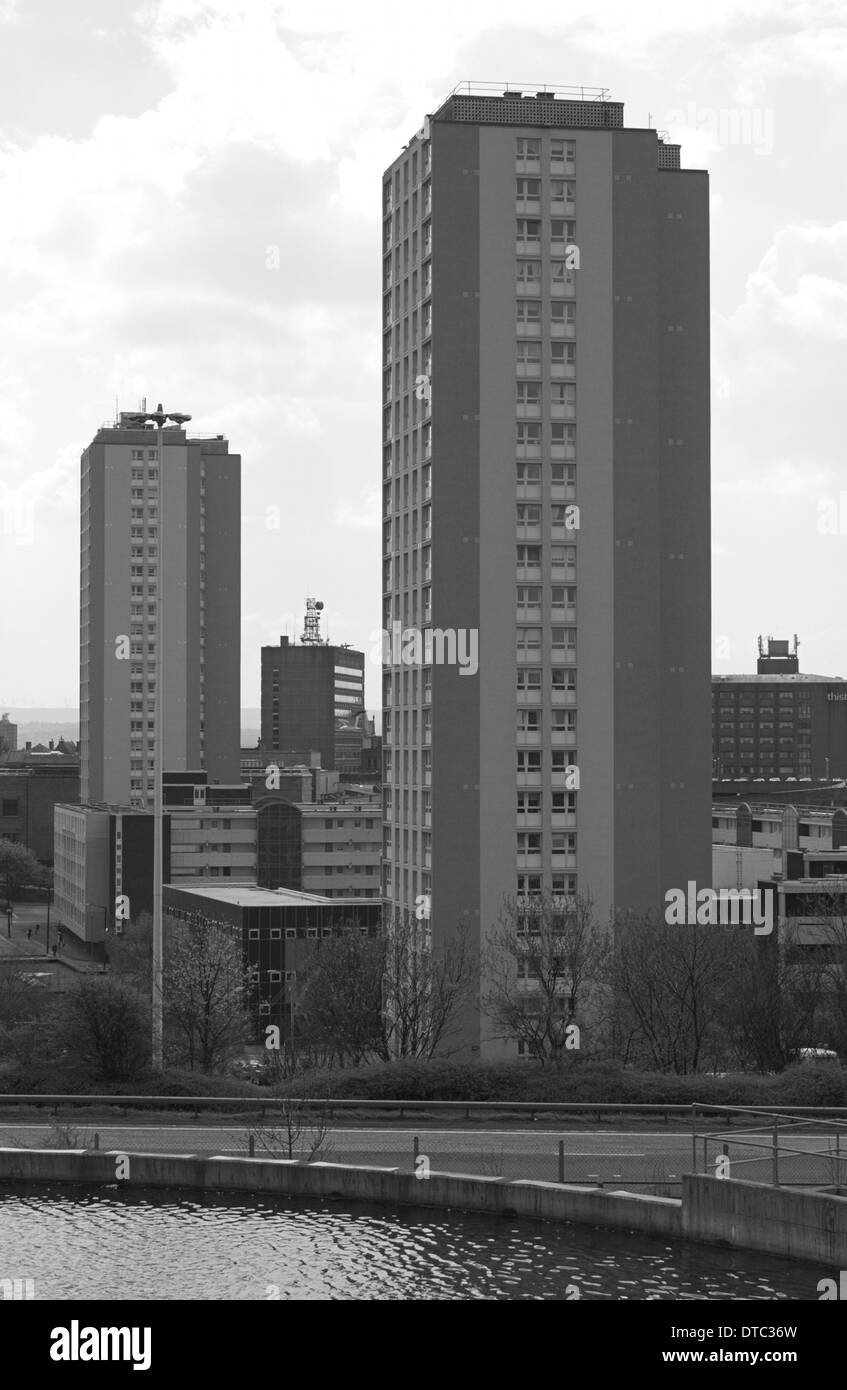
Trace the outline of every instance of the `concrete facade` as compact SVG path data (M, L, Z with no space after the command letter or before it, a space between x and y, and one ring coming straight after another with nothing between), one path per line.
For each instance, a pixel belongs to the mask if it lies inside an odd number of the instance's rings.
M165 428L162 460L158 459L157 433L120 422L100 429L81 459L81 550L80 721L81 797L85 801L143 807L152 805L153 725L157 633L155 611L157 584L164 595L162 647L163 675L163 765L166 770L204 769L211 781L232 782L238 778L240 731L240 456L230 454L225 438L189 438L183 429Z
M384 174L383 624L478 632L479 674L448 664L384 666L385 897L400 911L428 898L436 944L464 921L482 946L507 897L590 893L601 921L612 908L656 909L672 885L710 881L709 790L710 619L708 182L705 173L682 171L652 130L624 130L618 103L472 100L442 106ZM494 1056L484 1020L469 1012L466 1045ZM579 268L568 267L567 245L579 249Z

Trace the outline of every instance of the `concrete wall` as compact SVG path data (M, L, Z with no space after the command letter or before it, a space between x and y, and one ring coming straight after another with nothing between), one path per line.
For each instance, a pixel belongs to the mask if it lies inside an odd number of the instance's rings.
M423 1180L393 1168L357 1167L323 1163L191 1155L124 1154L97 1151L0 1149L0 1183L57 1182L94 1186L126 1182L128 1186L201 1189L314 1197L329 1196L355 1201L451 1208L625 1230L651 1236L718 1244L817 1262L824 1268L847 1267L847 1198L690 1174L683 1175L683 1201L585 1187L436 1173Z
M67 1182L91 1186L116 1184L119 1158L128 1160L128 1175L123 1179L129 1186L203 1189L249 1193L271 1193L309 1197L330 1196L359 1201L453 1208L622 1229L661 1237L679 1237L681 1229L680 1201L674 1199L656 1198L547 1183L433 1173L426 1180L394 1169L291 1161L148 1154L121 1155L111 1152L0 1149L0 1182Z
M847 1268L847 1199L820 1193L689 1174L683 1176L682 1235L691 1240L727 1243L734 1247L771 1252L783 1256L819 1262L824 1266Z

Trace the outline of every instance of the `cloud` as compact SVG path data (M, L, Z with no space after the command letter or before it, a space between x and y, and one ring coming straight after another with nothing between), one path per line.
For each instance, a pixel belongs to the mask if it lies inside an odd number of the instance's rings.
M336 525L360 529L379 529L381 517L381 492L377 489L367 494L358 505L347 502L340 503L336 508L334 519Z

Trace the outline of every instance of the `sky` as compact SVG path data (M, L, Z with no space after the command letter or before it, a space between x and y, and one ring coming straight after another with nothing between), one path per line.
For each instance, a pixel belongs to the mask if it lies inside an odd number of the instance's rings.
M713 670L720 674L754 670L757 634L800 638L801 670L847 677L847 485L841 405L847 390L847 121L847 13L841 0L640 3L622 0L536 0L526 8L498 0L428 0L427 5L273 0L0 0L0 708L78 706L79 455L101 425L142 400L192 414L192 432L225 433L243 460L242 700L259 705L259 648L300 632L307 593L324 600L324 634L369 651L380 620L381 175L387 164L458 83L469 80L532 90L545 85L603 87L625 106L625 124L661 128L682 145L682 165L710 172L712 272ZM369 665L367 703L379 705L379 667Z

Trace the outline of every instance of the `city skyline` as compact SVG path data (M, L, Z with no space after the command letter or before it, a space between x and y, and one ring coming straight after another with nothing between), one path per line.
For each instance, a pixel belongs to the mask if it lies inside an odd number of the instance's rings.
M326 636L369 653L379 616L379 440L374 408L380 377L379 273L374 206L382 170L421 120L465 77L517 70L543 83L594 83L625 104L632 126L665 129L682 145L683 167L708 167L711 175L713 390L713 671L721 675L750 670L755 633L801 631L803 668L835 675L847 674L847 640L839 621L838 578L847 550L847 495L842 496L835 410L841 371L847 232L827 169L838 162L841 126L828 118L847 68L827 4L810 4L795 24L789 7L771 7L752 35L742 10L718 3L705 15L608 6L600 24L578 5L566 15L540 3L529 28L500 4L453 14L436 4L400 78L385 69L385 55L415 21L375 8L352 33L335 7L303 19L291 5L170 4L93 6L89 60L101 81L68 83L62 67L76 42L70 19L50 13L52 43L45 43L45 7L5 7L0 23L44 77L38 102L5 72L0 111L8 136L0 158L9 215L4 219L3 412L0 422L1 583L27 600L4 610L3 635L17 659L0 676L2 707L76 706L78 458L99 422L146 399L177 402L192 412L197 433L229 432L244 457L242 706L259 708L260 647L299 633L307 593L324 600ZM379 662L366 660L366 704L380 707ZM791 576L800 567L813 578L815 606Z

